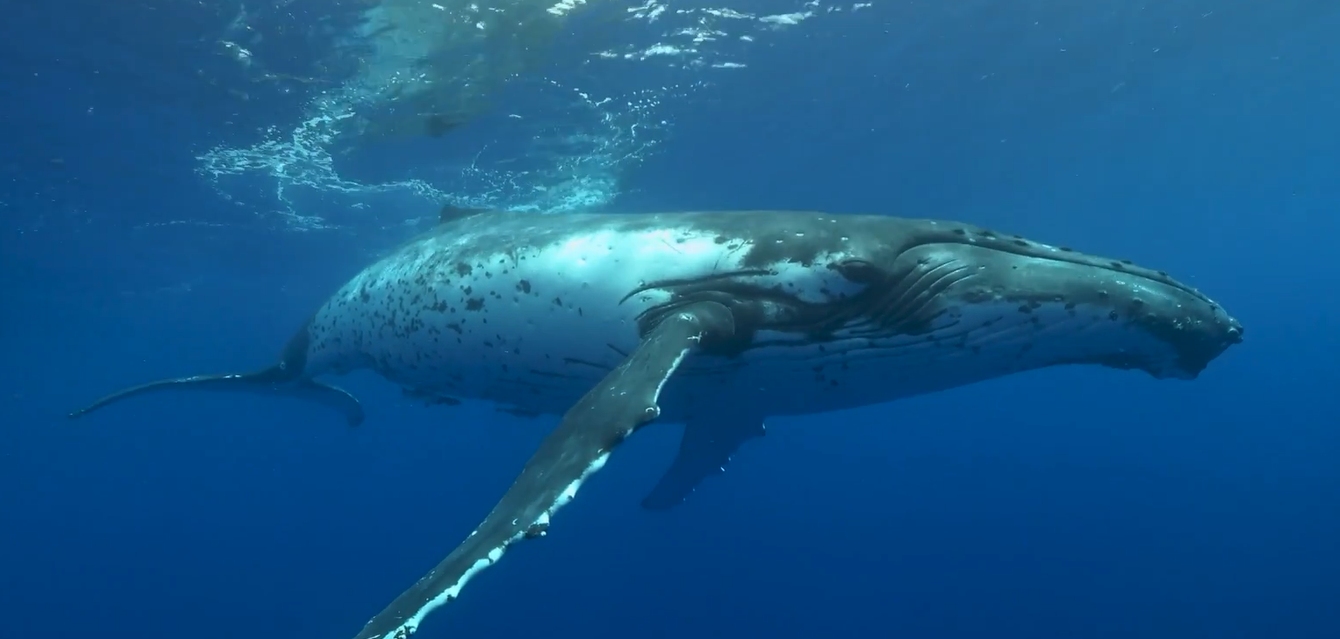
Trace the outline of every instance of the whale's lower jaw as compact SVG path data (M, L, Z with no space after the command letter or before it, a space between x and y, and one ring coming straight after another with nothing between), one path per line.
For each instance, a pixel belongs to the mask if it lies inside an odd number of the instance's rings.
M1016 303L965 304L939 318L929 331L917 335L867 336L840 330L830 341L809 341L798 335L761 332L756 339L763 344L746 352L740 362L701 357L687 364L678 384L666 391L666 418L679 413L681 407L693 413L724 400L745 412L766 415L795 415L817 413L881 403L970 384L1023 371L1064 364L1092 363L1122 368L1127 357L1145 362L1166 361L1170 368L1178 354L1166 343L1133 324L1112 317L1107 308L1042 304L1023 314Z

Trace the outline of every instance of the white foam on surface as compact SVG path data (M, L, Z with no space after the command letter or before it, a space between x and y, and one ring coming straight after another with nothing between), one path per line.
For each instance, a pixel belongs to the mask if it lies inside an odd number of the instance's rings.
M341 43L328 68L355 68L350 76L317 78L304 114L298 122L275 122L253 145L219 145L198 156L199 173L244 211L288 230L315 231L342 228L399 228L448 202L464 206L491 206L559 214L603 206L621 194L623 174L657 152L673 124L673 112L705 87L725 80L707 72L744 69L753 50L822 15L842 13L840 5L816 2L790 3L781 13L754 13L738 7L652 0L628 9L582 0L526 0L492 7L458 0L378 0L368 4L355 28L335 37ZM422 136L423 113L472 116L494 103L491 86L527 87L525 105L542 105L534 110L507 114L516 120L500 130L498 138L427 177L410 177L407 165L401 178L372 183L341 175L334 160L339 154L386 137ZM592 84L571 86L531 73L533 52L566 29L568 19L594 11L608 11L615 44L577 57L576 63L654 64L690 71L667 81L663 74L640 74L657 80L615 93ZM228 41L241 63L259 68L271 66L236 42ZM228 34L251 33L245 10ZM258 81L273 82L272 76L258 73ZM572 45L560 37L553 46ZM257 178L273 186L258 188Z

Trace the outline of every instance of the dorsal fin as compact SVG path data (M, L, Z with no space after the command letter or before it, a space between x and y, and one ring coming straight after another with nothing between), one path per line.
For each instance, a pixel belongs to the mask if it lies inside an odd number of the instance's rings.
M496 212L499 209L487 208L479 208L461 207L450 204L446 204L440 209L439 218L439 224L444 224L481 214Z

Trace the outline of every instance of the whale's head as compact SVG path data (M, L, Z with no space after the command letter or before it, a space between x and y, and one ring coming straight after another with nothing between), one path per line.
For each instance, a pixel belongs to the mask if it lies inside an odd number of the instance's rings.
M1162 271L957 222L799 212L765 212L756 216L722 215L709 218L717 237L699 242L721 247L719 251L701 248L702 260L686 257L679 266L707 265L696 274L643 283L625 299L641 296L652 301L639 319L644 331L681 304L705 299L728 305L736 315L736 334L722 355L788 353L774 364L863 371L864 376L901 374L904 386L928 390L1019 371L1063 364L1086 364L1143 371L1157 378L1193 379L1230 347L1242 341L1244 328L1220 304Z
M1157 378L1193 379L1243 336L1243 326L1212 299L1161 271L955 222L872 216L785 214L724 234L719 240L739 261L702 278L647 284L672 291L668 300L649 311L656 315L693 299L711 299L732 305L737 315L737 353L760 346L790 346L813 350L819 358L855 367L855 358L879 359L880 365L897 370L970 370L979 378L1060 364L1088 364L1143 371Z
M863 241L851 241L849 251L827 265L847 282L858 287L863 320L847 327L870 334L919 335L946 348L1021 360L1019 368L1073 363L1141 370L1157 378L1193 379L1228 348L1243 341L1243 326L1215 301L1164 272L1144 268L1127 261L1096 256L955 222L888 219L880 224L886 233L865 233Z

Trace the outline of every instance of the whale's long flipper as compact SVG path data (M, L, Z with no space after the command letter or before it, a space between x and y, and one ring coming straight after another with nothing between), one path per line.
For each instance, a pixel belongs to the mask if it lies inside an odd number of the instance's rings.
M455 599L470 578L498 561L509 546L519 540L544 535L554 512L573 498L584 480L602 467L613 449L627 437L660 414L657 401L662 388L687 355L701 344L732 335L735 323L729 309L713 301L689 305L666 317L645 335L638 347L567 412L558 427L543 442L506 493L480 525L435 568L368 622L356 639L404 639L415 631L426 615L434 609Z
M703 480L710 476L724 472L726 465L744 442L764 435L766 429L761 419L732 416L727 413L717 416L695 418L686 423L678 452L671 466L641 503L643 507L653 510L667 510L683 502Z
M352 427L360 424L364 418L364 413L358 400L345 390L313 380L300 378L296 379L282 367L278 365L257 372L240 374L202 375L151 382L113 393L69 414L69 418L77 418L108 405L133 397L162 391L177 390L200 390L254 393L275 396L290 396L320 403L338 411Z

